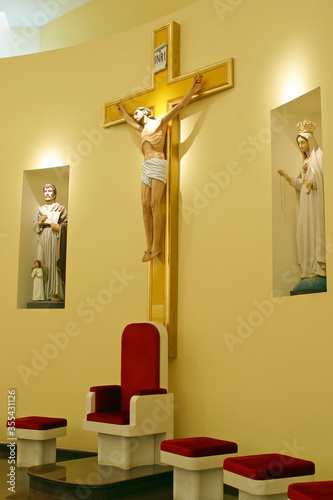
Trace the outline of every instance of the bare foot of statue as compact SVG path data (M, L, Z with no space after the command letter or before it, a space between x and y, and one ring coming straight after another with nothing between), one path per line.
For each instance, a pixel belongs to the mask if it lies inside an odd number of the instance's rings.
M62 301L58 295L56 295L52 297L51 300L51 301L60 302Z
M146 261L149 261L153 259L158 255L161 253L161 249L159 249L154 251L153 249L149 252L148 257Z
M145 250L142 260L142 262L147 262L145 261L149 260L150 251L149 250Z

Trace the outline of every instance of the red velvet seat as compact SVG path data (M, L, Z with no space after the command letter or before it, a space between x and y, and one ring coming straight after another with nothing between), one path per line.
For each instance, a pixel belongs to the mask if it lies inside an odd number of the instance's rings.
M317 482L295 483L290 485L288 489L288 500L329 500L333 499L333 481L315 481Z
M276 500L287 500L287 491L290 484L295 483L300 477L305 482L314 480L315 464L310 461L296 458L281 454L273 453L267 454L232 457L224 460L224 479L225 483L239 490L239 499L263 500L271 496Z
M44 417L36 416L31 416L25 417L16 418L15 423L15 428L24 429L41 430L45 430L68 426L67 425L67 420L63 418Z
M97 412L91 413L87 415L87 420L89 421L102 422L113 424L122 425L128 425L129 423L129 411L116 411L112 412Z
M160 444L162 440L173 437L173 395L168 393L168 333L161 323L147 322L129 324L123 331L121 342L121 368L120 385L92 386L87 397L87 414L83 424L83 429L98 432L99 437L98 454L99 463L117 466L126 469L139 465L145 465L159 463Z
M233 457L225 459L224 464L224 469L251 479L258 480L264 480L291 477L315 474L315 466L313 462L275 453L271 453L269 454L253 455L249 456Z
M188 457L199 457L217 455L222 455L234 453L237 453L238 447L236 443L207 437L195 437L189 438L168 440L161 443L161 450L166 452L180 455Z

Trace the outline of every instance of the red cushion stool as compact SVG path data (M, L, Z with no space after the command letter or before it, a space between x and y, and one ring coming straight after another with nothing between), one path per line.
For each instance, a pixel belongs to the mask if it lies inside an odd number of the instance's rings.
M333 481L318 481L314 482L298 483L291 484L288 488L288 500L326 500L333 499Z
M287 500L287 494L288 486L302 476L302 481L314 481L315 466L313 462L275 453L268 454L234 457L225 459L223 464L224 472L224 483L239 490L239 500Z
M166 440L161 443L161 462L170 465L174 467L174 474L173 497L176 500L223 500L223 461L227 455L233 455L238 452L238 447L236 443L207 437L195 437L180 439Z
M67 426L67 420L63 418L57 418L34 416L26 417L16 418L15 423L15 427L12 426L12 422L7 422L8 432L8 438L12 437L17 439L17 467L28 467L37 465L41 465L49 463L55 463L56 459L56 438L62 436L66 436Z

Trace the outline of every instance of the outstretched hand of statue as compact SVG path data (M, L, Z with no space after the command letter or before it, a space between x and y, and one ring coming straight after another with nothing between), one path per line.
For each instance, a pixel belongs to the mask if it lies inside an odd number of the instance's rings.
M197 89L201 84L203 79L203 76L200 74L194 77L193 86L192 86L196 91Z
M280 169L276 172L281 176L289 183L291 183L291 178L284 170Z

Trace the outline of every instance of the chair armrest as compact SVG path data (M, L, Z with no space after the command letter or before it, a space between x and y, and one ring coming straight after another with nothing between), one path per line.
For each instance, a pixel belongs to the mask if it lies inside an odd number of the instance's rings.
M120 411L121 407L121 387L118 385L110 385L106 386L94 386L90 388L91 393L95 393L95 407L94 412L98 413L101 412L105 412Z
M156 394L137 396L139 395L133 395L130 401L130 425L139 427L141 435L147 434L167 432L170 437L173 434L174 402L174 396L171 392L166 394ZM165 439L172 439L169 437Z
M133 396L135 395L140 396L144 395L161 394L167 394L167 390L162 388L155 388L151 389L138 389L134 391L133 392Z
M93 392L100 393L111 392L118 388L120 388L120 385L104 385L100 386L94 386L90 387L90 391Z

